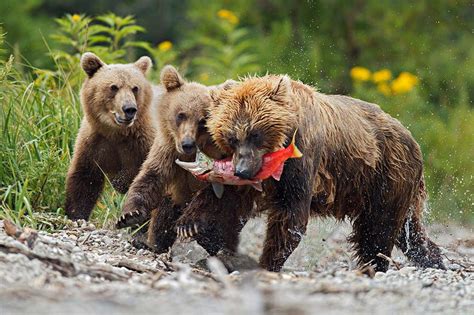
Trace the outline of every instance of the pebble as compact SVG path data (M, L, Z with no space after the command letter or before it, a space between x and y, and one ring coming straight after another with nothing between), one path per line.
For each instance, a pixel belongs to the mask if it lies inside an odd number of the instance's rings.
M447 267L449 270L460 270L462 268L459 264L453 263L450 264L448 264Z
M412 267L408 266L406 267L401 268L398 272L403 275L406 275L412 273L418 269L416 267Z

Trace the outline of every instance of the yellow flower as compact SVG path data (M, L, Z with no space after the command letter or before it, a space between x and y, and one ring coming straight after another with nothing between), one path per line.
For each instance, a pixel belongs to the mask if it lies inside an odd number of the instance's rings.
M380 83L385 81L389 81L392 77L392 74L390 70L386 69L382 69L373 73L372 79L374 83Z
M199 76L200 81L205 82L207 82L209 79L209 74L207 73L201 73Z
M390 86L385 82L383 82L377 85L377 90L386 96L392 95L391 94L392 92Z
M350 72L350 76L353 77L351 78L357 81L367 81L369 80L371 76L371 71L366 68L357 66L357 67L352 68Z
M173 44L169 41L165 41L161 42L158 46L158 49L163 52L169 51L173 46Z
M412 90L414 86L418 83L418 78L414 75L408 72L403 72L392 82L391 87L394 94L401 94L406 93Z
M227 20L229 23L234 24L234 25L239 23L239 19L232 11L224 9L222 9L217 12L217 16L222 19L225 20Z
M74 23L75 21L75 23L80 21L81 20L81 16L78 14L73 14L71 18Z

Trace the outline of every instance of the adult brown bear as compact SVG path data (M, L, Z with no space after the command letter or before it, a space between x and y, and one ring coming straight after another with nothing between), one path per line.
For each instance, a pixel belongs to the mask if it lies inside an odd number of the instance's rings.
M215 142L222 151L232 154L236 175L244 179L253 178L261 167L263 154L274 151L289 143L293 133L297 130L296 142L303 155L302 159L291 159L286 162L280 181L270 180L264 181L264 194L253 193L240 197L247 202L251 199L255 200L261 210L268 210L267 236L260 262L261 266L269 270L278 271L299 243L305 231L310 215L332 216L341 220L349 217L353 226L351 237L359 264L373 262L377 271L387 271L388 262L376 254L381 253L389 257L395 244L418 266L444 268L439 249L427 236L421 224L421 217L426 196L423 177L423 166L420 148L406 128L376 105L345 96L320 94L309 86L291 80L286 76L266 76L247 79L228 90L217 91L212 94L213 103L210 107L207 126ZM210 189L194 198L178 222L179 227L193 225L192 219L205 216L205 204L211 202L211 193ZM252 209L246 209L249 216Z

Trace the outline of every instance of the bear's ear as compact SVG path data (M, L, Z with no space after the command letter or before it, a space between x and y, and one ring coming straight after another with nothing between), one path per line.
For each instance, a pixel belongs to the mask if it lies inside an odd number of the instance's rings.
M209 89L210 96L212 101L212 105L217 106L219 105L220 92L229 90L239 84L240 82L230 79L228 80L227 80L221 84L213 86L212 85Z
M219 88L211 88L209 91L210 97L212 101L211 106L218 106L219 104L220 92Z
M134 64L144 75L146 75L148 71L152 66L152 60L147 56L143 56L139 58Z
M160 80L162 84L163 84L167 91L171 91L172 90L180 87L185 83L184 79L180 76L179 72L172 66L170 65L166 65L162 70L160 76Z
M87 52L82 55L81 60L81 66L88 76L90 78L102 67L106 65L99 57L94 54L90 52Z
M221 84L216 86L217 89L228 90L240 83L234 80L230 79L228 80L227 80Z
M291 88L291 82L290 78L286 75L283 75L276 86L274 86L270 94L270 99L271 99L277 102L284 104L288 103L289 99L289 95Z

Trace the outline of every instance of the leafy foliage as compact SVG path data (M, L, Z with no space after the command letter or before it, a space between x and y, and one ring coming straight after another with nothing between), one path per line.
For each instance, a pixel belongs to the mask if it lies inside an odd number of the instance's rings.
M138 32L144 32L143 28L135 24L135 20L132 16L120 17L112 13L108 13L97 17L93 19L84 15L68 14L62 18L55 19L58 26L58 31L50 36L55 43L58 49L53 49L50 53L55 63L56 70L38 69L34 70L38 77L36 82L43 84L43 87L56 88L60 85L68 85L72 87L77 87L80 83L83 77L78 66L80 58L83 52L90 51L96 53L107 63L117 63L126 61L127 52L127 48L145 44L142 42L132 40Z
M217 11L210 11L216 15L211 17L207 26L201 15L193 14L190 15L191 20L198 26L200 25L205 27L198 27L187 35L188 40L183 43L183 47L184 53L192 56L190 63L190 75L197 77L205 84L216 84L224 81L230 78L235 78L251 73L255 73L259 71L258 58L255 52L254 45L255 40L249 36L249 29L238 26L239 18L231 11L223 9Z

